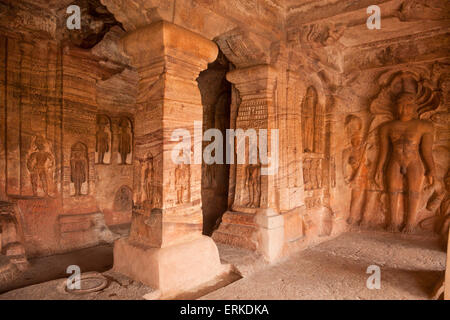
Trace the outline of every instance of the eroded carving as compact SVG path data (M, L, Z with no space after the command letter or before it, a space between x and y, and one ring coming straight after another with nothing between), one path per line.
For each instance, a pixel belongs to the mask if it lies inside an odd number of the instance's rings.
M259 206L261 194L260 190L261 186L261 164L249 164L246 168L246 172L245 187L247 188L248 196L248 200L247 207L255 208Z
M71 169L71 182L73 183L74 191L73 196L80 196L88 193L87 188L83 188L88 179L88 161L87 148L82 142L78 142L72 146L71 151L71 157L70 161Z
M366 151L366 145L363 141L363 126L361 118L353 115L348 115L345 123L351 146L343 151L343 174L345 183L349 185L351 189L350 208L350 214L347 222L350 224L358 224L362 219L361 215L366 198L365 199L368 179L369 167Z
M110 162L111 138L111 127L110 120L105 116L101 115L97 117L96 147L97 164L104 164ZM105 155L107 155L107 159L105 159Z
M40 189L45 196L49 196L49 180L53 179L53 175L52 170L55 164L54 157L50 151L49 145L47 141L41 136L35 137L33 146L27 160L27 167L30 173L31 182L33 195L38 197Z
M119 124L120 128L119 137L119 141L118 150L120 158L120 164L122 165L131 164L132 142L132 128L130 120L125 117L121 117Z
M189 198L190 184L190 165L183 161L176 166L175 171L175 184L177 195L177 204L182 204L187 202L186 198ZM181 149L179 157L183 156L183 152Z
M117 211L130 211L132 208L132 191L129 187L124 185L120 187L118 191L116 193L114 200L114 209Z

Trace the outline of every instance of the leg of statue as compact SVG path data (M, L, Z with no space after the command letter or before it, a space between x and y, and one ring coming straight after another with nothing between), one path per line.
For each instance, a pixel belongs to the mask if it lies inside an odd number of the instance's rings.
M424 170L422 165L418 162L414 162L409 165L407 169L406 179L407 183L408 192L407 197L407 214L406 223L403 229L403 233L409 233L413 232L416 225L419 203L420 205L420 194L422 190L423 186L424 178Z
M253 184L250 182L248 182L248 192L249 200L247 206L250 207L252 206L253 202L254 195L253 194Z
M31 176L32 191L34 196L37 196L37 189L38 179L38 175L36 173L32 173Z
M45 194L48 195L48 188L47 175L45 171L41 171L40 174L39 174L42 186L43 189Z
M258 187L257 183L253 183L252 186L253 192L252 192L253 194L252 207L257 207L258 195Z
M400 171L400 165L396 162L391 162L386 172L387 174L387 180L389 196L390 214L390 221L387 230L393 232L399 231L401 220L399 209L399 202L403 186L403 177Z
M76 183L75 181L75 196L80 196L81 194L81 183L77 181Z

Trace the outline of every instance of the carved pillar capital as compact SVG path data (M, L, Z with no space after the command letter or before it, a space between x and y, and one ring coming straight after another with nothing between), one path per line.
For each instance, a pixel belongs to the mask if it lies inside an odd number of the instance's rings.
M266 65L259 65L246 68L238 69L228 72L226 77L228 81L235 85L239 91L243 100L247 98L252 99L263 97L272 97L274 87L277 76L277 70L270 65L264 64Z
M130 33L123 37L121 42L124 53L130 57L132 64L140 71L152 65L159 63L165 72L178 72L177 68L181 67L193 73L198 73L207 68L207 65L215 60L218 54L218 48L215 43L195 33L183 28L165 21L161 21L142 27Z

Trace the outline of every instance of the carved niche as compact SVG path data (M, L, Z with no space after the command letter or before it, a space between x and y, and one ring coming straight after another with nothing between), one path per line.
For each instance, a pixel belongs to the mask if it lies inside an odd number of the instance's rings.
M96 143L96 154L95 152L96 160L96 164L111 164L111 140L112 138L111 123L110 119L104 115L98 115L97 118Z
M76 142L71 148L71 157L70 161L71 177L71 195L76 197L89 194L88 177L88 151L86 145L80 142Z
M314 86L309 86L301 103L302 127L301 135L303 146L303 173L305 196L305 204L308 209L322 206L323 188L323 183L324 179L323 175L324 155L323 147L325 138L324 131L324 119L322 107L319 102L318 92Z

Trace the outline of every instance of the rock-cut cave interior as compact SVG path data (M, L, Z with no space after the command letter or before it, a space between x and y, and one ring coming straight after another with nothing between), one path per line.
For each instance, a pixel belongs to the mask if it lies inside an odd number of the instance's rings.
M128 0L0 0L0 299L90 300L153 300L164 299L247 300L321 299L409 300L450 299L450 279L448 245L450 218L450 1L444 0ZM67 279L74 274L79 276L78 288ZM367 278L382 273L380 284Z

